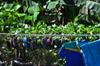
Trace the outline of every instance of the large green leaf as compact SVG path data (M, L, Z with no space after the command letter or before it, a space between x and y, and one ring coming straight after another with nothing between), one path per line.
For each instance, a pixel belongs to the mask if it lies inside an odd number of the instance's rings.
M15 15L18 15L16 16L21 17L22 17L27 15L24 13L15 13Z
M28 13L34 15L32 17L33 21L36 21L39 14L42 10L41 6L39 4L35 3L34 4L34 5L28 8Z
M25 20L32 20L32 16L27 15L26 17L25 15Z
M90 9L98 13L100 13L100 4L96 2L91 1L87 1L85 5L83 6Z
M12 8L16 11L22 6L18 4L17 4Z
M36 21L38 16L40 12L34 12L33 16L33 20Z
M60 0L60 4L62 5L75 6L75 5L79 6L84 4L87 0Z
M14 5L15 4L7 4L7 3L2 6L5 8L11 9Z
M3 12L0 12L0 16L4 15L3 14Z
M94 1L86 0L60 0L60 4L72 6L74 6L81 7L79 6L84 5L82 6L90 9L94 11L96 11L96 13L100 13L100 3Z
M33 12L40 12L41 10L41 8L39 4L35 3L34 5L28 8L28 13L33 14L35 13Z
M3 8L8 9L12 10L11 9L16 11L22 6L19 4L10 4L6 3L3 5Z
M60 1L52 1L51 3L50 1L47 7L47 9L51 10L56 8L56 7L59 2Z
M88 0L74 0L75 5L78 6L84 5Z

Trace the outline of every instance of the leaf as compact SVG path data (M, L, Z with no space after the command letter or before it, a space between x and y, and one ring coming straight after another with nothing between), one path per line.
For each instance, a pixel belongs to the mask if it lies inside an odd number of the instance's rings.
M18 4L7 4L7 3L3 5L3 8L7 9L11 9L16 11L17 10L22 6Z
M33 14L34 10L34 7L33 6L28 8L28 13Z
M19 17L22 17L26 15L25 13L17 13L15 14Z
M38 16L40 12L34 12L33 18L34 22L36 21Z
M3 8L1 7L0 7L1 10Z
M92 1L88 0L74 0L75 6L81 7L80 6L80 5L84 5L82 6L90 9L96 12L96 13L100 13L100 4L97 2Z
M17 4L12 8L16 11L22 6L18 4Z
M3 12L0 12L0 16L4 15L3 14Z
M64 0L60 0L60 5L62 6L63 5L67 5Z
M12 9L10 8L12 8L14 4L7 4L3 6L6 8Z
M25 20L32 20L32 16L25 16Z
M91 1L87 1L86 3L87 4L83 6L87 8L88 8L96 12L96 13L100 13L100 4L96 2Z
M51 10L56 8L56 7L58 3L58 1L52 1L51 3L50 1L47 7L47 9Z
M75 5L78 6L84 5L86 2L87 1L89 0L74 0Z
M14 4L10 4L6 3L4 4L3 4L2 8L8 11L12 11L10 10L13 9Z
M40 12L41 11L41 7L37 4L35 4L35 5L28 8L28 13L33 14L35 13L33 12Z
M8 4L6 2L3 6L3 8L7 8Z

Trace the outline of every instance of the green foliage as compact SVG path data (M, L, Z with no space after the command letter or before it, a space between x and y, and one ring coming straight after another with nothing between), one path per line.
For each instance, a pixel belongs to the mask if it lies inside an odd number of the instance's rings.
M57 1L52 1L48 3L47 9L52 10L56 8L58 3L60 2Z
M29 14L24 13L20 13L19 10L20 6L21 7L20 5L15 3L16 4L5 4L1 6L0 11L0 20L1 18L0 25L1 25L0 28L0 32L9 32L16 33L14 32L23 33L29 33L38 34L36 33L41 34L56 34L54 33L59 34L63 33L66 34L78 34L76 33L80 34L84 34L89 33L89 34L94 33L99 33L99 29L100 27L95 27L95 23L94 25L87 26L84 24L79 24L78 20L83 17L78 16L74 18L76 19L73 20L73 22L70 22L65 25L59 25L59 26L55 24L49 25L45 24L45 20L42 20L41 22L41 20L36 23L34 22L37 20L38 16L42 11L43 10L41 6L37 3L33 4L35 5L28 8L28 12ZM31 25L27 23L28 20L31 24L32 23ZM57 4L57 2L52 2L55 3ZM99 15L98 18L99 20ZM51 14L53 14L52 12ZM48 18L48 15L47 16Z
M2 6L4 8L7 10L14 11L21 11L23 13L27 14L27 16L25 16L25 20L29 19L27 20L30 21L35 22L43 20L44 22L48 23L48 22L52 23L52 21L56 21L54 23L58 24L62 24L64 22L65 25L68 21L73 21L75 17L79 15L79 11L84 7L89 8L87 9L92 10L97 13L91 16L92 17L88 17L89 19L93 19L92 16L95 18L96 18L98 17L94 15L97 15L98 14L100 18L99 11L100 13L100 7L99 3L94 1L80 0L45 0L45 1L43 0L42 2L39 0L33 0L35 1L31 0L26 1L26 0L19 1L16 2L22 4L21 5L17 4L14 4L12 3L17 1L13 1L12 0L10 1L6 1L9 2L13 2L10 4L8 4L6 3L0 7L1 10ZM93 21L89 21L92 22L97 22L100 20L94 19ZM90 14L89 12L88 15ZM30 15L30 20L29 18ZM86 18L85 19L86 21Z
M34 21L35 22L36 21L39 14L42 10L41 6L37 3L34 3L34 5L29 7L28 9L28 13L31 14L33 22Z
M15 30L15 28L13 32L13 30L10 32L16 33L14 32L19 31L19 33L26 33L39 34L95 34L100 33L100 32L99 29L100 31L100 26L93 24L95 25L86 26L83 24L75 23L71 22L66 25L62 26L62 25L57 26L56 24L49 26L48 27L45 23L41 22L39 22L34 26L26 28L19 28ZM98 27L97 28L97 26L98 26Z
M100 4L98 2L87 0L6 0L7 2L6 4L5 2L0 4L0 32L13 33L19 33L36 34L99 34L100 32L100 24L97 22L100 22ZM48 52L50 51L46 49L36 49L34 52L29 50L30 51L25 54L26 58L26 59L34 61L34 63L35 63L39 64L39 60L42 64L42 62L45 64L45 62L42 61L45 61L45 60L49 62L46 62L46 63L50 65L55 63L60 65L58 66L64 66L64 61L66 60L58 59L58 58L56 54L56 50L52 50L52 52ZM6 48L0 49L1 51L4 55L2 56L5 56L5 60L9 59L13 57L14 57L14 49L10 50L10 51ZM79 12L83 7L87 7L86 8L93 11L95 13L91 13L85 14L79 16L80 12ZM4 46L3 45L4 40L4 36L0 36L3 39L1 40L0 41L1 43L0 47ZM97 37L88 37L92 40L93 40ZM94 24L88 26L88 22L92 23ZM71 40L76 39L71 37L68 39ZM33 53L35 53L35 55L33 58ZM37 42L41 43L40 40ZM86 20L88 19L86 18L90 19L91 20ZM81 21L82 20L83 20L85 21ZM41 60L40 58L41 56ZM48 66L47 64L46 66ZM64 25L61 25L62 24Z
M5 4L1 6L0 11L0 21L1 19L0 24L0 32L10 32L11 28L16 29L20 27L23 27L23 24L25 24L25 20L32 20L32 16L27 15L24 13L19 13L18 9L19 10L21 6L21 5L14 3L16 4Z
M40 12L41 10L39 4L35 3L36 4L28 8L28 12L31 14L34 14L34 12Z
M85 5L83 6L86 7L94 11L98 14L100 15L99 12L100 14L100 3L95 2L91 1L87 1Z

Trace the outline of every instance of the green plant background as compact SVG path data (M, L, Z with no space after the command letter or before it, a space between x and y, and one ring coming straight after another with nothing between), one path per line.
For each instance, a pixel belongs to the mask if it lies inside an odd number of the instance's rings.
M39 0L0 0L0 33L9 33L30 34L99 34L100 32L100 1L98 0L41 0L43 1ZM56 56L53 54L57 52L57 50L52 49L52 52L48 52L50 51L46 49L45 50L43 49L42 48L40 52L37 48L34 52L35 54L37 51L36 59L38 55L39 56L43 56L44 57L42 54L43 52L45 55L45 59L47 60L50 59L50 63L49 61L48 64L53 64L54 62L59 63L60 66L63 66L64 60L60 59ZM0 48L0 52L4 54L5 55L1 55L4 56L6 60L9 60L15 55L12 53L14 50L15 49L9 50L6 48ZM6 35L0 35L0 38L2 38L0 41L0 47L7 47L5 46L6 42L5 41ZM31 60L32 57L32 53L29 49L29 53L25 53L27 54L26 57L29 60ZM31 61L33 61L37 63L39 61L41 62L44 58L38 59L40 58L33 60ZM89 37L89 39L94 40L97 38L95 37ZM75 38L70 37L69 40L75 40ZM52 58L49 58L50 57Z

